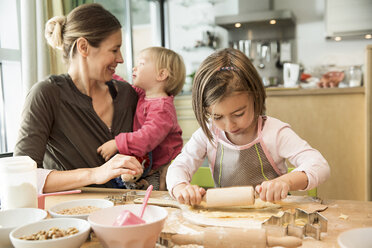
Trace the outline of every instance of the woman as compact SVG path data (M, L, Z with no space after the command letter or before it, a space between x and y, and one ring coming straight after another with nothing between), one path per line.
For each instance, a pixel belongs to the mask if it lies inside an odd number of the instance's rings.
M76 8L66 17L60 16L54 17L46 23L45 37L52 48L62 49L64 61L68 67L68 74L52 75L47 79L34 85L27 96L22 116L19 136L15 147L14 156L27 155L37 162L38 167L47 170L39 170L39 188L46 192L59 191L94 184L101 184L105 187L114 187L113 178L126 173L133 174L142 173L141 165L135 158L122 155L118 155L106 162L96 151L101 144L112 139L119 133L132 131L133 116L135 111L137 99L136 93L129 84L111 79L118 63L124 63L120 50L122 40L120 23L113 15L98 4L85 4Z

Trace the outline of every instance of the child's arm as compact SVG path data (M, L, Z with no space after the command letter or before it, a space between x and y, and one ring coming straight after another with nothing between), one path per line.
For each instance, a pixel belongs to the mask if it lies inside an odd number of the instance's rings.
M108 141L99 147L98 146L97 153L99 154L107 161L114 155L115 155L118 151L116 144L115 139L111 139L113 140Z
M302 172L307 176L303 180L304 187L303 187L297 183L298 186L292 190L309 190L314 188L324 182L329 178L330 174L330 169L328 164L326 160L319 151L311 147L306 141L302 139L288 126L284 128L279 131L277 140L278 152L280 157L288 159L291 164L296 167L290 174L297 172Z
M287 168L283 162L286 158L293 166L297 167L292 172L283 175L273 180L267 181L256 187L256 191L260 193L260 198L266 200L271 201L286 198L288 191L301 190L308 190L313 188L324 182L329 177L330 173L329 165L320 152L310 146L306 141L302 139L291 129L289 125L273 118L269 117L263 130L263 139L274 160L279 166L279 170L285 173Z
M155 104L149 109L144 123L141 128L136 131L127 133L121 133L115 137L117 147L120 154L132 154L136 156L141 157L153 150L167 137L169 133L173 128L176 122L176 112L168 108L160 108Z
M262 201L279 201L287 197L289 191L304 190L307 186L307 177L305 172L299 171L295 171L281 176L275 179L268 181L263 182L261 185L256 186L256 190L259 194Z
M200 187L196 186L191 186L190 183L193 175L203 163L206 157L210 147L212 147L201 128L199 128L192 136L188 142L184 146L181 153L177 156L169 167L167 172L166 179L168 190L171 196L179 201L179 202L189 204L196 204L200 203L197 194L204 195L203 191L196 190Z

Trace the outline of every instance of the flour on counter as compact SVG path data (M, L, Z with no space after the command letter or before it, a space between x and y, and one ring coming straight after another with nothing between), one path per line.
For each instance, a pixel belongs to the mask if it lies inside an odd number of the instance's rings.
M181 214L179 209L177 209L167 208L168 214L168 216L162 231L163 233L178 234L199 234L200 232L200 226L198 231L195 229L198 227L192 226L188 223L185 223L182 219Z

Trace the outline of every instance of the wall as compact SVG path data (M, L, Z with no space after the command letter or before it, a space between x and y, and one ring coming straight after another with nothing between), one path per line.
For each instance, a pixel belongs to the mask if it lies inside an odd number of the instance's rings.
M365 49L368 44L372 44L372 40L351 40L336 42L325 39L325 25L324 21L325 5L325 0L274 0L274 9L288 9L292 10L297 20L296 32L297 44L297 54L298 62L303 64L305 68L311 70L315 67L326 65L348 66L358 64L364 64L365 58ZM215 16L220 15L232 15L238 13L239 0L234 0L216 1L217 3L212 5L207 1L190 1L170 0L170 24L169 28L170 32L170 47L175 50L181 53L185 60L189 72L197 67L200 62L214 50L210 49L200 49L197 51L186 51L182 48L192 46L196 40L202 39L202 31L211 28L201 23L213 21ZM227 33L223 28L215 27L220 39L220 47L227 47ZM243 7L246 12L249 8L249 1ZM186 2L190 3L189 7L181 4ZM186 26L190 29L182 28Z
M189 74L196 70L200 63L209 55L214 52L214 49L207 47L193 48L197 41L203 41L203 32L207 31L207 30L216 32L216 33L219 38L219 47L226 47L228 43L227 38L227 31L222 28L215 25L214 22L215 15L229 15L237 12L237 1L233 1L229 0L225 1L219 1L215 4L211 3L213 1L201 0L196 1L190 0L169 0L169 26L170 48L182 55L186 64L187 74Z
M338 42L325 39L326 32L325 29L324 17L325 9L325 0L315 0L311 1L305 0L274 0L274 9L288 9L292 10L297 19L296 34L298 52L297 50L298 62L303 64L306 68L313 67L319 65L327 65L332 64L340 66L346 66L358 64L364 64L365 60L365 49L368 44L372 44L372 40L354 40L340 41Z

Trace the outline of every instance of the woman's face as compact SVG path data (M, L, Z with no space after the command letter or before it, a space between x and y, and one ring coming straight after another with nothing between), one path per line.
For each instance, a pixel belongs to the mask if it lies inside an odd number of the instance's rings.
M220 101L214 104L208 108L208 112L211 114L211 118L214 124L220 129L225 132L230 141L236 144L241 143L245 144L250 142L252 137L256 137L256 130L254 108L254 103L252 97L246 93L236 92L224 98Z
M149 51L144 51L142 52L141 52L138 58L137 64L138 65L133 68L133 84L136 86L141 88L145 90L151 88L156 80L157 74L156 66Z
M120 29L119 29L101 42L100 46L96 48L91 46L89 46L90 51L87 57L89 78L92 80L94 80L106 82L111 80L116 68L119 63L124 63L123 58L120 49L122 42L122 34Z

